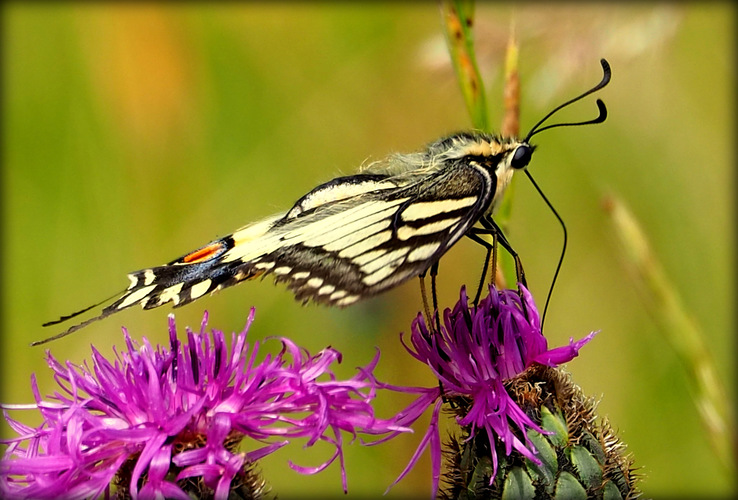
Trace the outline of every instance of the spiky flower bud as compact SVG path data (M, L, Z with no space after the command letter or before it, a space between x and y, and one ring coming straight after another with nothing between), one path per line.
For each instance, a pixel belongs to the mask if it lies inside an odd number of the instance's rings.
M597 418L595 400L586 396L563 369L540 365L533 365L517 376L505 382L506 391L512 399L545 433L529 428L526 438L536 447L538 464L514 449L509 455L504 452L504 442L495 441L496 453L491 453L489 437L479 428L474 434L470 427L462 427L459 435L451 437L445 448L446 471L444 478L445 487L438 497L446 499L497 498L503 499L622 500L637 498L640 494L636 485L638 476L634 471L631 458L623 452L625 447L618 439L608 422ZM470 411L472 402L468 398L457 397L449 399L453 410L460 421ZM496 474L491 459L492 455L499 457Z

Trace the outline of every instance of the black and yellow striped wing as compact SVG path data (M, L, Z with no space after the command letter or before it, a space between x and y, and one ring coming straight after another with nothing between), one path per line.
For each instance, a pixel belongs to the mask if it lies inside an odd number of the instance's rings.
M242 228L164 265L129 273L130 285L96 316L44 341L64 336L102 318L135 305L150 309L169 303L178 308L209 293L255 278L271 275L279 282L285 282L300 301L344 307L393 287L425 272L486 213L491 210L512 175L511 158L520 144L512 140L504 141L483 133L460 133L437 141L421 152L407 155L395 155L370 166L365 173L335 179L319 186L298 200L289 211ZM45 325L60 323L102 304L100 303Z

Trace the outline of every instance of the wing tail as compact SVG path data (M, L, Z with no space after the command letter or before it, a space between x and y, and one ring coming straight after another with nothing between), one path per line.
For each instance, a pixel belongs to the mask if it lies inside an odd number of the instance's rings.
M66 336L88 325L93 322L101 320L116 311L108 311L106 307L101 314L75 325L60 333L42 340L31 342L30 346L38 346ZM123 291L115 294L114 295L83 309L62 317L57 320L46 322L41 326L46 327L56 325L77 317L84 313L101 305L123 294L127 293L127 291Z
M152 309L170 302L176 307L187 304L207 294L243 281L255 278L263 273L239 262L233 263L225 263L216 258L208 261L200 261L175 265L168 265L145 269L128 274L131 283L128 288L100 302L73 313L43 324L44 327L59 324L74 318L109 301L114 300L111 304L103 308L100 314L73 326L58 334L40 341L35 341L31 345L40 345L66 336L96 321L138 304L144 309Z
M51 326L62 323L81 315L90 310L112 300L117 297L126 292L125 291L121 291L97 303L91 305L80 310L61 317L59 319L46 322L41 325L44 327Z

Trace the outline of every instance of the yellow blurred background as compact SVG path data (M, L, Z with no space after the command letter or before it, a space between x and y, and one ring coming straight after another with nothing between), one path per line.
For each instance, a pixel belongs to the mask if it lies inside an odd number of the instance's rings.
M61 330L40 328L41 323L79 309L126 287L126 272L166 262L243 225L287 208L314 186L392 152L410 152L445 134L471 126L444 46L438 7L433 3L292 3L267 5L226 3L206 4L4 3L3 7L3 95L2 402L31 402L29 376L37 372L43 395L54 389L40 349L27 344ZM734 215L735 11L728 3L520 5L479 4L476 30L479 64L486 81L492 122L501 120L502 60L512 21L520 43L523 132L556 105L593 85L601 76L599 57L608 58L614 71L611 85L600 94L611 114L604 125L554 130L534 137L539 147L529 168L568 224L570 246L547 319L546 331L551 347L602 330L568 367L587 394L601 399L600 415L607 416L636 459L646 497L728 497L736 479L712 453L687 385L685 369L652 320L628 273L600 202L606 193L621 196L642 222L673 282L699 325L731 396L734 388ZM339 374L349 376L381 347L380 380L398 384L433 384L425 369L410 363L398 339L422 305L416 281L344 310L299 305L285 289L268 281L237 286L177 311L177 324L198 326L205 308L215 329L241 330L251 305L258 311L250 338L285 334L315 353L329 344L345 354ZM527 181L518 181L508 238L524 260L529 283L542 308L561 245L560 227ZM121 344L120 325L155 342L166 342L166 307L150 311L131 309L48 346L58 359L87 360L91 342L104 353ZM377 497L394 480L409 459L420 437L417 433L377 447L346 446L350 497ZM303 476L287 468L287 459L308 467L328 458L330 448L289 446L262 463L266 478L281 498L342 494L338 464L315 476ZM461 241L442 260L439 279L441 305L453 305L461 283L475 284L484 252L470 241ZM429 495L430 469L427 459L387 495L391 498ZM590 119L596 111L592 98L559 115L556 121ZM379 414L398 410L407 400L380 403Z

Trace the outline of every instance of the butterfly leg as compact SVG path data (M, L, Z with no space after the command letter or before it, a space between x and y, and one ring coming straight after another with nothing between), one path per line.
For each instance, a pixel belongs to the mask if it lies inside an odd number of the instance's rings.
M481 230L478 228L474 228L465 235L473 241L485 247L486 251L486 254L483 267L473 304L477 307L481 294L482 290L487 282L487 278L490 261L490 256L492 256L492 272L496 273L497 247L496 249L497 238L496 233L492 235L494 239L492 243L480 237L479 234L490 234L485 230Z
M517 281L527 288L527 283L522 263L516 251L512 247L497 224L494 221L491 217L486 216L479 220L481 223L488 232L486 234L494 235L504 249L505 248L512 257L515 263Z
M421 295L425 314L426 320L428 325L431 330L433 329L433 323L428 301L426 288L425 281L425 277L427 273L427 270L422 272L419 276Z
M438 311L438 305L436 279L438 272L438 262L436 262L427 270L422 272L419 276L421 292L425 315L427 319L427 325L432 333L440 332L440 321ZM430 271L431 281L432 310L430 309L428 301L425 283L425 278L428 271Z
M440 332L440 321L438 307L438 303L436 281L436 276L437 278L439 264L436 262L432 264L430 269L431 283L431 292L433 305L434 317L435 324L437 332Z
M431 335L436 334L440 334L440 320L438 312L438 304L436 282L439 264L436 262L429 268L431 279L431 289L433 308L433 314L430 313L427 297L424 280L427 270L420 275L421 290L424 307ZM453 401L447 399L442 381L439 378L439 390L444 402L448 402L455 408ZM448 357L443 351L439 351L439 354L448 361ZM430 343L432 339L425 339Z
M485 217L479 220L484 227L482 228L475 228L467 233L467 236L474 241L481 244L487 248L488 252L493 251L490 247L494 245L480 237L482 235L492 235L495 243L499 241L501 246L507 250L514 260L516 271L516 278L518 282L527 288L527 283L522 263L518 255L507 240L498 225L493 221L491 217ZM528 312L520 290L517 290L520 296L524 314L528 317ZM496 260L496 254L493 260Z

